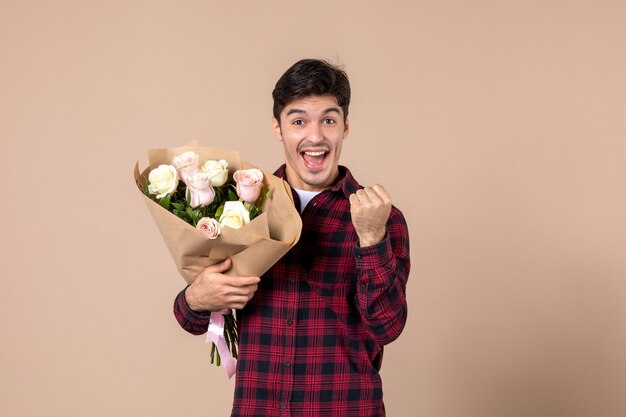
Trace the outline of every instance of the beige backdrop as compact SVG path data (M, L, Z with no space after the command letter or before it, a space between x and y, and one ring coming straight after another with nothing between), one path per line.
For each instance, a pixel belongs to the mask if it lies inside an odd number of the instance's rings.
M205 145L239 149L244 158L270 170L282 161L282 150L270 131L271 91L276 80L291 63L303 57L321 57L344 65L352 80L351 130L342 160L364 184L384 183L410 222L413 267L408 288L410 315L405 333L386 350L383 371L388 416L398 417L623 417L626 413L626 186L626 52L626 6L622 0L568 1L314 1L65 1L1 0L0 5L1 272L0 293L0 416L228 416L233 386L220 369L211 368L203 338L184 334L171 315L171 303L183 284L133 183L131 169L137 158L145 165L146 148L179 146L195 138Z

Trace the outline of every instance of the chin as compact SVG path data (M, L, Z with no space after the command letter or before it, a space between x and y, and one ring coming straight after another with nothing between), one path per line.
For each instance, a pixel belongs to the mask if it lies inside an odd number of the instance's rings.
M326 187L330 186L329 182L330 174L324 172L313 175L310 175L304 178L303 179L306 184L310 186L317 187Z

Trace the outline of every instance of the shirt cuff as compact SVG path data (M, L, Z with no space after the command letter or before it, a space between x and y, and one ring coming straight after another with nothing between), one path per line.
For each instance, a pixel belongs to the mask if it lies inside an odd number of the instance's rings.
M353 253L356 259L356 265L357 269L374 269L382 267L389 263L393 256L390 240L388 235L385 235L385 238L377 244L365 247L361 247L357 246L353 248Z
M181 314L189 320L195 323L199 324L204 321L208 324L210 317L211 312L208 311L204 312L198 312L190 308L186 300L185 295L186 288L179 293L177 300L177 305L179 310Z

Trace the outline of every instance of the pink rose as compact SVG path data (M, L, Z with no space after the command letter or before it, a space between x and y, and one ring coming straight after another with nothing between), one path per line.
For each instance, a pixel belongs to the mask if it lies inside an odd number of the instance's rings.
M221 226L217 220L209 217L202 217L198 222L196 228L202 232L205 238L210 239L216 239L220 235L221 231Z
M257 169L250 169L246 170L238 170L234 173L233 178L237 183L236 188L237 194L242 201L251 203L255 202L258 198L263 185L263 173Z
M212 203L215 197L215 192L211 184L211 179L208 174L201 172L189 178L187 185L190 195L190 207L206 206Z
M190 178L194 176L197 173L201 172L199 163L198 162L198 154L192 151L187 151L173 158L173 164L177 169L179 173L179 177L187 184L188 184Z

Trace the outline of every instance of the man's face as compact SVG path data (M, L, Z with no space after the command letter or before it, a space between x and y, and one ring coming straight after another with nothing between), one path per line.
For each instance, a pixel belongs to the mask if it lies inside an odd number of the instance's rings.
M283 142L285 153L287 177L291 186L295 188L312 191L321 191L330 187L338 176L338 165L342 147L342 143L348 134L349 128L348 121L344 122L343 110L338 104L334 96L325 95L321 96L309 96L290 102L282 111L280 115L280 122L273 117L274 133L279 141Z

